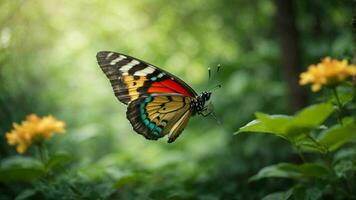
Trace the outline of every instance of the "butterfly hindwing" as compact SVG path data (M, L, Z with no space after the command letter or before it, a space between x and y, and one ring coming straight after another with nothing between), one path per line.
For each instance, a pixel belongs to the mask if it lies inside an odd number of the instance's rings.
M168 138L168 143L171 143L175 141L176 139L182 132L187 125L188 122L191 115L191 113L189 110L185 112L181 117L173 126L170 131L169 140Z
M183 95L193 97L197 95L194 90L181 80L173 75L153 65L133 57L126 55L108 51L102 51L97 54L97 59L100 66L103 71L109 79L113 88L115 94L118 99L125 104L127 104L137 99L141 96L149 95L153 93L178 93Z
M172 142L176 139L186 126L191 114L190 107L191 102L192 98L187 96L179 95L152 94L145 97L141 97L131 102L128 107L127 113L127 117L131 123L135 131L144 136L148 139L156 140L168 134L170 135L168 142Z

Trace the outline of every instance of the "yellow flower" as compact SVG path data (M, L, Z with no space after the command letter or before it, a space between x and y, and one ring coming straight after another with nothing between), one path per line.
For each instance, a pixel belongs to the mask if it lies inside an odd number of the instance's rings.
M59 133L64 133L65 129L64 130L65 124L63 121L58 120L52 116L48 116L41 118L34 114L26 116L26 121L24 121L20 124L14 123L12 131L7 133L6 134L7 141L9 145L17 145L16 149L18 153L24 153L28 147L35 143L39 143L46 139L50 138L54 132Z
M299 84L302 85L312 84L312 91L315 92L319 91L324 85L327 86L336 85L350 76L356 76L356 65L349 64L347 60L338 60L332 59L329 57L325 57L321 63L310 65L307 71L300 74Z

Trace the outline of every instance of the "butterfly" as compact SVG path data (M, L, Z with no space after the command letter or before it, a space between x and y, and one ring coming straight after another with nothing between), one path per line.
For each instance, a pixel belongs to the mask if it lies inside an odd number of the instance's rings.
M110 81L116 97L121 102L128 105L126 115L136 133L143 135L146 139L155 140L169 134L168 143L173 143L182 132L186 126L191 116L198 114L204 115L203 111L208 107L204 105L211 98L211 92L203 92L199 95L186 83L177 77L168 72L153 65L136 58L123 54L110 51L99 51L96 56L99 65L102 70Z

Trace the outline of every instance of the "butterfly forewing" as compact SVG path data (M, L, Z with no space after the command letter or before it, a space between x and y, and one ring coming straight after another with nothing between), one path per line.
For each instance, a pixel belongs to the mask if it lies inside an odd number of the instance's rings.
M196 96L196 92L180 79L165 71L153 65L136 58L127 55L106 51L102 51L97 54L97 59L100 66L103 71L109 79L113 88L115 94L120 101L126 104L134 100L143 95L153 93L179 93L188 96Z
M137 90L143 87L147 81L147 74L155 72L155 67L149 65L145 63L139 61L131 57L112 52L99 52L97 55L97 59L100 66L103 71L109 79L113 88L115 94L118 99L123 103L127 104L131 101L137 99L141 93Z

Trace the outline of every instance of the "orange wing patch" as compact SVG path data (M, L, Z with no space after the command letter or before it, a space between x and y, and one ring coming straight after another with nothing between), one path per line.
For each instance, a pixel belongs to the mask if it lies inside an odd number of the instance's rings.
M139 76L139 78L137 79L134 78L134 76L123 76L124 84L125 82L128 92L129 97L130 95L130 101L132 101L138 98L140 94L140 92L138 92L138 89L142 87L147 79L147 78L143 76Z

